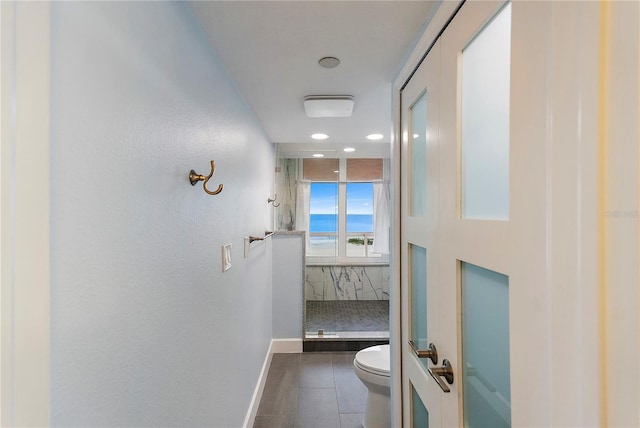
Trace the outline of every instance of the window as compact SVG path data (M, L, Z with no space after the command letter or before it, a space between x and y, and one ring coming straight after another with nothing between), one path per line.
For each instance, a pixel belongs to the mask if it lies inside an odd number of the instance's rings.
M388 257L373 252L374 234L373 214L374 210L374 182L383 180L383 159L303 159L302 164L302 178L310 183L309 210L309 236L308 261L312 263L353 263L386 262Z
M309 222L310 242L309 255L327 257L335 257L338 232L338 213L337 209L338 201L338 183L325 183L316 182L311 183L310 198L310 217Z
M371 248L373 244L373 183L352 183L346 182L346 257L380 257L380 254L371 254Z

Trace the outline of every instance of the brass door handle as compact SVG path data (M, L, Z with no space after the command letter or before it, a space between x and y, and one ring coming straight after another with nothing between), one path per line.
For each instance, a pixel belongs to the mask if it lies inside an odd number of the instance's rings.
M437 382L440 387L445 393L449 393L450 389L447 384L451 385L454 381L454 373L452 367L450 363L447 359L443 359L442 367L436 368L429 368L429 373L433 379ZM442 380L443 377L447 383Z
M413 352L417 357L422 359L426 358L430 359L433 364L438 364L438 357L437 350L434 344L430 343L427 350L419 350L417 346L413 341L414 340L409 340L409 344Z

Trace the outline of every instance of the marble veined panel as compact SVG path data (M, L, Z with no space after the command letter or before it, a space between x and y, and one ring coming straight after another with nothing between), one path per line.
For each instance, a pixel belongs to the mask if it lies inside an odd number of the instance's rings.
M297 159L278 159L278 169L276 175L277 201L276 204L280 204L276 211L277 230L292 230L294 225L295 215L296 191L297 163Z
M307 266L306 272L305 295L305 300L389 300L389 271L388 266Z

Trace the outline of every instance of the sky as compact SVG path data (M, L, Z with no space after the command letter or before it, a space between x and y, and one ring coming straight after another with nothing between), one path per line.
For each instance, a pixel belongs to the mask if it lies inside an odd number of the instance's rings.
M338 194L338 183L311 183L310 214L337 214ZM372 215L373 211L373 188L371 183L347 183L347 214L359 214Z

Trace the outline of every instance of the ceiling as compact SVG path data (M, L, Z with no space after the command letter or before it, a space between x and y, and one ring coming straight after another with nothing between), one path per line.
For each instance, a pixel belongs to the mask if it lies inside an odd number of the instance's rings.
M286 157L306 157L321 150L329 157L388 157L392 122L391 99L391 83L436 7L437 1L337 1L192 1L191 5L208 38L244 97L255 113L270 139ZM353 95L355 103L352 116L347 118L307 118L302 101L306 95ZM317 61L324 56L336 57L341 61L338 67L331 69L322 68ZM376 142L368 141L365 136L372 133L383 134L383 139ZM315 141L310 136L314 133L324 133L330 136L327 140ZM344 154L343 147L356 147L356 152Z

